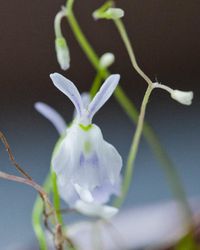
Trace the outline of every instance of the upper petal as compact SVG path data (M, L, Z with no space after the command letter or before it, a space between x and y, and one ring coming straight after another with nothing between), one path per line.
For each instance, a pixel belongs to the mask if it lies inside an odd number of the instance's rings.
M105 82L104 82L102 86L95 96L92 101L89 105L88 109L89 115L89 119L92 119L94 115L105 103L110 97L114 91L117 86L118 83L121 75L115 74L107 78Z
M71 81L60 74L56 73L52 73L54 74L50 74L50 78L51 78L55 86L62 92L71 100L75 107L77 111L78 116L81 117L83 113L83 108L82 99L75 85Z

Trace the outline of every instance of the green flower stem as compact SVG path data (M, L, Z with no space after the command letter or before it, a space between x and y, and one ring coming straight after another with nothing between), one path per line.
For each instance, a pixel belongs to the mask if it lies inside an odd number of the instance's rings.
M101 70L98 70L98 71L94 79L92 86L90 90L90 94L91 98L93 98L99 89L101 85L102 81L102 74Z
M129 153L127 162L125 170L125 173L122 186L122 193L120 197L116 200L115 205L118 207L120 207L123 203L126 197L132 180L134 167L137 153L138 151L139 143L141 138L143 127L146 109L149 98L151 93L153 89L153 87L152 85L148 85L148 87L145 93L141 107L140 114L139 116L135 134L134 135L133 139Z
M152 82L148 76L144 73L138 65L133 49L133 48L128 37L125 27L121 19L116 19L114 20L113 20L117 28L124 43L126 48L131 61L133 67L138 73L148 84L152 84Z
M38 195L34 204L32 215L32 225L39 243L40 250L48 250L46 241L46 237L44 231L42 227L41 217L43 212L44 205L42 200L39 195ZM44 190L49 194L51 190L51 176L49 173L43 185Z
M52 187L53 198L53 202L55 209L58 221L62 226L63 222L62 215L60 211L61 209L60 202L60 198L57 185L57 178L55 172L51 171L51 175Z
M73 8L74 0L68 0L66 4L67 17L70 25L77 40L84 51L89 60L92 64L97 70L100 69L99 60L98 56L97 55L92 48L89 43L87 39L81 30L78 23L77 22L72 10ZM104 74L106 72L105 70Z
M162 166L175 198L181 202L186 211L190 214L190 210L188 205L185 193L183 188L178 174L175 167L164 149L161 145L158 138L152 128L144 121L143 133L145 138L149 144L153 152L157 158L160 162ZM83 50L91 63L96 70L99 71L99 59L97 55L89 43L87 39L83 33L75 17L73 12L73 8L74 0L68 0L67 2L68 20L72 30L80 46ZM123 90L119 85L114 94L117 100L128 116L136 124L138 120L138 112L134 105L131 101L126 95ZM105 69L100 72L103 79L104 79L110 74L108 70Z

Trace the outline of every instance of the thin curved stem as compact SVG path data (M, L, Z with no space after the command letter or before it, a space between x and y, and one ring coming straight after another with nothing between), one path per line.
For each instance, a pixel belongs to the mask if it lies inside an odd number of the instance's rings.
M144 80L150 85L152 84L152 82L150 78L145 74L139 66L136 59L133 48L130 41L124 25L121 19L117 19L113 20L119 32L127 50L129 56L133 67Z
M136 129L131 146L129 153L127 162L125 170L125 173L122 186L122 193L120 197L116 200L115 205L118 207L120 207L123 203L126 197L132 180L134 167L137 153L138 151L139 143L141 138L144 122L145 114L148 101L151 93L153 89L152 85L148 85L148 87L145 93L141 107L140 113Z
M66 16L65 12L63 11L65 10L62 10L58 12L55 17L54 22L54 29L56 37L59 38L63 36L62 33L61 28L61 24L62 18Z
M96 94L100 87L102 82L102 75L101 70L98 70L93 82L92 86L90 90L90 95L92 99Z
M55 172L51 171L51 176L52 188L53 198L53 202L56 212L58 220L60 224L63 224L62 214L60 213L61 207L60 202L60 198L57 185L57 180Z
M38 195L34 204L32 215L32 222L33 228L39 243L40 250L48 250L46 240L46 236L42 227L41 217L43 212L44 207L43 202L39 196ZM51 189L51 176L49 173L43 185L44 190L49 194Z

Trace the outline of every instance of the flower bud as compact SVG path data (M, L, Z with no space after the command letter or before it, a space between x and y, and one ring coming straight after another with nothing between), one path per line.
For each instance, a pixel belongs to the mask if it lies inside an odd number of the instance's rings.
M124 15L124 10L123 10L120 8L116 8L112 7L112 3L110 2L108 2L101 7L95 11L93 13L93 18L97 20L98 19L111 19L115 20L123 17Z
M113 20L121 18L124 16L124 10L123 10L120 8L110 8L104 13L106 14L105 18L110 19L115 19Z
M55 46L57 58L57 60L62 70L67 70L70 66L70 58L69 51L66 41L64 37L60 37L55 39Z
M171 97L175 100L184 105L191 105L193 97L194 96L192 91L186 91L175 90L171 91Z
M113 54L109 52L108 52L104 54L103 54L100 59L100 66L106 68L107 68L113 64L115 60L115 58L114 54Z

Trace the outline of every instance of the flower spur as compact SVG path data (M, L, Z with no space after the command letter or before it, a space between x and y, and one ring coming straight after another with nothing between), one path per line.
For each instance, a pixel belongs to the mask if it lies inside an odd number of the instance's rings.
M56 174L60 196L72 207L84 214L91 216L99 216L107 219L114 215L118 209L103 204L107 202L112 194L119 195L120 191L120 172L122 165L122 161L121 157L117 151L112 145L105 141L99 127L92 123L92 118L96 113L105 103L110 97L114 91L120 79L120 75L112 75L107 79L91 102L87 96L81 96L73 83L58 73L55 73L50 75L54 85L70 99L75 106L76 114L71 126L67 128L59 146L52 158L52 167ZM64 131L64 121L56 112L45 104L37 103L35 108L52 122L60 133Z

